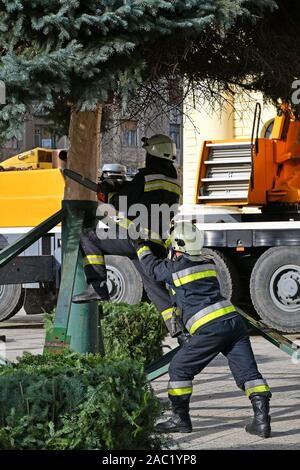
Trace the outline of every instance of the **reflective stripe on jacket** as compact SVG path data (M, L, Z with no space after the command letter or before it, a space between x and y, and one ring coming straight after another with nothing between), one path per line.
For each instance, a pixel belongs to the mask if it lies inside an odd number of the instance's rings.
M142 266L146 273L158 282L165 282L172 293L172 300L177 306L181 313L181 320L185 327L191 335L208 323L214 321L219 321L222 317L230 318L237 315L235 308L232 304L221 295L216 266L212 259L207 260L207 256L197 261L193 261L186 256L182 256L172 261L166 260L162 260L154 256L149 247L145 245L139 248L137 252L139 258Z
M178 180L174 178L170 178L162 174L151 174L149 175L145 175L145 183L144 190L147 194L147 192L158 191L167 191L176 195L180 196L181 190Z
M127 230L129 225L136 217L140 218L140 214L137 207L137 213L131 215L130 209L136 204L141 204L146 208L145 215L146 213L143 230L149 230L149 236L145 237L155 243L161 244L163 238L165 233L169 228L170 222L177 212L181 189L178 181L177 174L172 162L166 162L170 165L164 169L165 173L158 173L157 169L145 168L138 172L132 181L124 183L119 189L118 193L114 193L110 201L117 209L126 214L123 218L113 218L114 222ZM159 207L167 207L171 208L162 217L156 213L153 221L153 209L156 205ZM127 207L120 207L120 196L126 196Z

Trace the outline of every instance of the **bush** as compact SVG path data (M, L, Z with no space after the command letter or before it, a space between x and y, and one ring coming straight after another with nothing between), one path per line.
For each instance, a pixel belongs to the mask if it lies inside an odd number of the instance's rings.
M103 450L124 449L159 449L163 443L160 437L153 434L153 425L160 412L160 407L150 387L145 384L145 376L141 366L129 359L123 360L104 359L99 356L70 354L33 356L27 353L19 363L11 366L0 367L0 449L56 449L60 450L73 449L99 449Z
M166 333L164 323L154 307L146 303L135 305L105 303L103 307L102 325L106 355L104 359L99 355L83 355L67 352L63 354L47 354L36 356L26 353L17 364L0 367L0 449L55 449L59 450L76 449L99 449L103 450L124 449L158 449L168 443L153 433L154 423L160 413L160 406L151 389L146 383L143 366L162 355L162 341ZM45 328L49 329L52 325L54 315L49 313L46 317Z
M105 351L108 356L121 357L129 357L140 362L147 364L160 357L163 353L162 346L162 342L166 335L166 329L163 320L153 305L145 303L135 305L108 303L103 303L103 313L104 317L102 323Z
M128 357L142 363L147 364L163 355L162 342L167 333L164 322L161 316L153 305L146 303L142 303L135 305L130 305L123 303L118 303L106 302L102 304L103 315L101 323L106 356L115 358ZM44 326L47 331L53 326L54 312L44 315Z

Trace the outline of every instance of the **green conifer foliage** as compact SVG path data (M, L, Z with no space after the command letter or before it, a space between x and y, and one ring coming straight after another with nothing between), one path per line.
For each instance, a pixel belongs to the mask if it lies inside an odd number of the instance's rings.
M261 15L264 9L275 4L271 0L142 0L17 0L0 0L0 79L5 82L7 90L7 104L0 109L0 131L7 139L14 135L23 115L31 107L34 111L66 118L66 113L61 110L73 107L82 111L94 109L97 103L106 103L116 91L125 97L142 82L151 78L159 78L172 64L173 58L170 49L180 50L179 46L189 47L207 28L215 30L224 35L241 18Z

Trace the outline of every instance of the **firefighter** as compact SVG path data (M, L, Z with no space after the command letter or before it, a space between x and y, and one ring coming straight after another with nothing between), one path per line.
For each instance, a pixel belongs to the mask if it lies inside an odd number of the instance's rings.
M112 219L111 224L118 223L117 230L110 238L109 232L102 238L96 229L89 229L84 232L81 238L81 248L83 252L84 269L88 285L87 290L78 295L73 296L73 302L80 303L97 300L110 300L106 282L106 271L104 255L109 254L125 256L131 259L142 277L143 284L149 298L161 313L169 331L174 336L178 333L171 329L171 322L172 302L164 284L155 282L143 271L137 258L135 250L128 235L128 228L135 217L128 217L117 222ZM146 151L146 165L144 169L139 170L132 181L124 182L119 188L118 196L126 196L128 209L137 203L143 205L147 212L148 224L151 228L151 209L153 204L172 206L178 204L181 191L173 161L176 156L176 144L167 136L159 134L143 140L143 147ZM150 244L156 255L162 258L166 256L166 249L163 237L163 226L159 223L158 231ZM175 214L170 213L167 224Z
M251 401L254 412L254 418L246 427L247 432L266 438L270 436L270 427L269 404L271 393L267 383L258 370L245 324L242 318L236 311L233 305L221 295L216 267L211 256L200 254L203 246L204 234L196 228L195 223L182 221L174 224L171 234L171 260L162 260L155 257L149 246L141 241L135 242L138 257L146 274L158 282L164 282L169 285L174 295L174 303L180 311L180 321L185 329L189 336L187 340L171 361L169 368L169 374L168 395L172 406L173 414L167 421L157 424L155 429L159 432L192 432L192 427L189 411L189 405L192 392L194 375L200 373L220 352L226 357L232 374L238 387L244 391L246 395ZM178 317L174 316L175 322Z

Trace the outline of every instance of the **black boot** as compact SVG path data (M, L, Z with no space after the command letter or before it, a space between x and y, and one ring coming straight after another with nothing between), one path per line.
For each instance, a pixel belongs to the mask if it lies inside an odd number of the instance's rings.
M245 429L248 433L259 436L265 438L270 437L271 433L271 425L270 427L271 418L269 414L269 402L270 398L262 395L256 395L251 398L252 405L254 412L254 417L251 423L247 424Z
M189 413L187 412L183 414L178 415L180 414L173 413L171 417L167 420L161 423L158 423L155 427L155 431L160 433L177 432L184 433L188 433L192 432L192 425Z
M74 303L85 303L93 301L106 301L110 300L110 299L107 287L106 282L102 281L103 282L93 282L89 284L86 290L80 294L73 296L72 301Z

